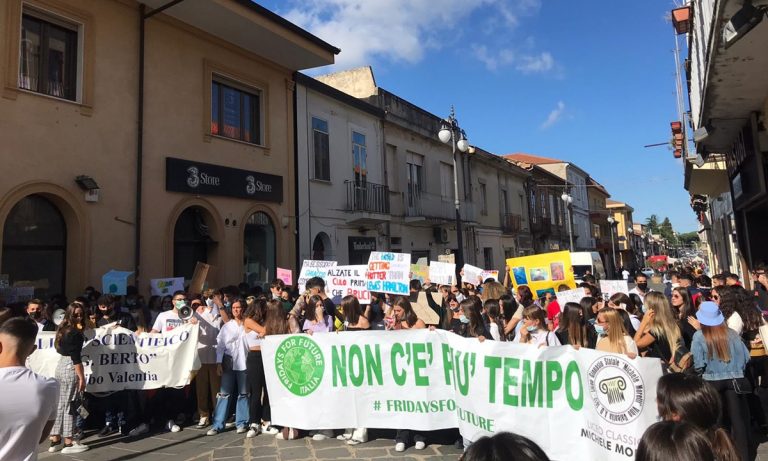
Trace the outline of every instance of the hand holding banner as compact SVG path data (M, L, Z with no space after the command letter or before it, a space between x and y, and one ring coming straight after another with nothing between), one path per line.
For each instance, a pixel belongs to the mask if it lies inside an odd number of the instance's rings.
M463 282L471 284L476 286L483 283L481 282L483 281L482 276L484 270L478 267L469 264L465 264L463 268Z
M283 281L285 285L289 286L293 284L292 279L292 270L278 267L276 273L277 271L277 278Z
M600 280L600 289L603 295L609 297L616 293L622 293L627 294L629 293L628 282L625 280Z

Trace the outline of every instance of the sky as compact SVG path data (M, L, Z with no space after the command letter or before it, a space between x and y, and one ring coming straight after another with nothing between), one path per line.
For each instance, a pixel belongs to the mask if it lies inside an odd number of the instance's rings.
M434 114L447 117L451 104L471 143L495 154L522 152L573 162L607 188L613 200L625 202L634 208L634 222L644 222L648 216L669 217L677 232L697 231L697 223L683 184L683 166L667 146L644 148L648 144L666 143L671 137L669 122L678 119L675 92L674 32L666 17L674 6L673 0L419 0L259 0L259 3L341 49L335 65L306 72L311 76L366 65L372 66L378 85Z

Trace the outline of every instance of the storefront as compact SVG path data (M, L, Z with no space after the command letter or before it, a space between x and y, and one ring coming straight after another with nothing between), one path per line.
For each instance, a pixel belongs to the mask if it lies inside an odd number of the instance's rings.
M367 264L371 252L376 250L376 237L354 237L350 236L348 239L348 254L349 264L355 265L356 264Z

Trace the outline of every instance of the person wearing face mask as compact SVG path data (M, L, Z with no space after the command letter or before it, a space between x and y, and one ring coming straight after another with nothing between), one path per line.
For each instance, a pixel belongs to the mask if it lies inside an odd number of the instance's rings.
M218 308L209 297L206 303L196 299L189 304L201 319L198 340L198 354L201 364L196 376L196 394L199 417L197 428L202 429L210 424L210 418L215 405L216 395L221 385L221 379L217 372L216 355L217 338L222 324L222 319Z
M595 330L598 335L598 340L595 349L599 351L619 353L627 355L631 359L637 357L638 353L637 347L633 339L628 334L622 317L617 309L605 307L598 312Z
M581 305L573 302L569 302L565 304L557 330L555 332L561 344L566 345L570 345L577 349L581 347L594 348L597 340L597 335L593 327L584 316L584 311Z
M647 276L639 271L635 277L636 286L629 291L629 294L637 294L644 303L646 295L653 290L649 289L648 284Z
M556 334L547 330L545 311L535 305L531 305L523 310L523 314L522 327L518 333L512 342L532 345L539 347L550 346L560 346L561 343Z
M458 334L466 338L476 338L481 342L487 339L493 339L491 334L482 318L482 303L479 297L475 296L470 296L459 304L459 321L461 325Z
M56 325L45 316L43 303L38 299L32 299L27 301L26 312L29 317L34 320L38 328L38 331L56 331Z

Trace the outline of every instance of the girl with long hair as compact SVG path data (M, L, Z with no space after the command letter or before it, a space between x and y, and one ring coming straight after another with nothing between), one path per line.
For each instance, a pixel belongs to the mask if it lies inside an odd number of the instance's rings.
M561 344L566 345L570 345L577 349L581 347L594 348L597 341L597 336L593 327L586 319L581 305L573 302L568 302L564 306L560 322L558 328L555 332Z
M749 396L750 402L750 407L754 412L755 420L763 427L768 426L768 356L765 351L764 342L759 330L765 323L762 313L756 304L755 295L742 287L734 286L738 303L737 309L743 320L742 338L749 351L750 358L746 368L745 372L755 392Z
M668 460L683 461L724 461L716 457L710 442L705 433L689 422L660 421L650 426L640 440L634 461L664 461Z
M268 301L263 297L256 298L251 296L247 298L247 308L243 315L244 323L244 338L248 351L246 359L246 380L249 397L249 417L247 438L255 437L260 433L275 434L279 431L271 425L271 409L266 384L264 368L261 351L261 346L266 332L265 321ZM279 304L275 308L279 307L283 308L282 302L273 299L268 302Z
M344 331L363 331L371 329L365 312L356 297L351 295L347 295L341 299L340 305L344 316ZM367 428L346 428L343 434L337 436L337 439L344 441L349 445L355 445L367 442L368 438L367 433Z
M658 358L667 364L671 364L678 351L684 348L681 332L678 326L678 321L666 297L658 292L649 292L646 296L645 301L646 313L637 332L633 337L638 348L647 350L645 356Z
M449 292L445 296L444 303L447 309L446 314L442 316L442 323L441 325L442 329L458 334L461 334L462 327L461 318L461 311L460 304L455 295Z
M518 285L516 292L516 300L524 309L534 304L534 298L531 289L526 285Z
M304 305L303 312L304 321L302 327L302 331L311 335L316 332L332 332L334 329L334 319L326 311L324 301L322 297L318 295L312 295Z
M462 324L462 329L460 335L467 338L477 338L482 341L488 338L493 339L485 324L482 315L482 303L479 297L475 296L470 296L460 303L460 321Z
M727 414L735 446L742 460L749 460L750 432L750 417L746 394L751 391L750 382L744 378L745 367L749 359L749 352L738 334L727 326L725 317L719 307L713 302L706 301L701 304L696 316L702 328L694 334L691 350L694 361L694 367L701 372L703 379L707 381L719 392L723 408L722 414Z
M534 345L538 347L549 346L560 346L561 344L558 338L554 333L547 330L545 312L535 304L524 309L523 314L523 325L513 342Z
M597 298L590 296L584 296L580 301L580 305L585 319L591 324L595 323L597 314L600 309L600 305Z
M501 315L501 306L499 300L491 298L486 300L483 304L483 309L485 310L488 321L488 330L492 338L497 341L502 341L506 340L505 336L503 335L504 327L503 317Z
M673 312L678 319L678 325L680 329L684 344L686 348L690 349L693 336L699 328L699 324L695 317L697 307L693 302L691 297L687 289L682 287L677 287L672 289L671 294L669 299Z
M504 294L499 298L499 302L504 320L504 335L506 339L511 341L515 334L515 328L522 318L522 310L515 299L511 294Z
M598 313L595 328L598 338L595 349L599 351L619 353L627 355L630 358L634 358L638 355L638 350L634 341L628 334L623 320L618 310L607 307L602 309Z
M57 331L54 342L56 350L61 356L57 365L54 378L59 382L60 390L55 422L51 431L49 452L56 452L60 450L65 454L74 454L86 451L90 448L73 439L73 429L75 425L75 418L71 409L71 403L77 393L84 393L86 385L81 353L85 338L84 333L86 321L84 307L78 303L72 303L67 306L64 318Z

